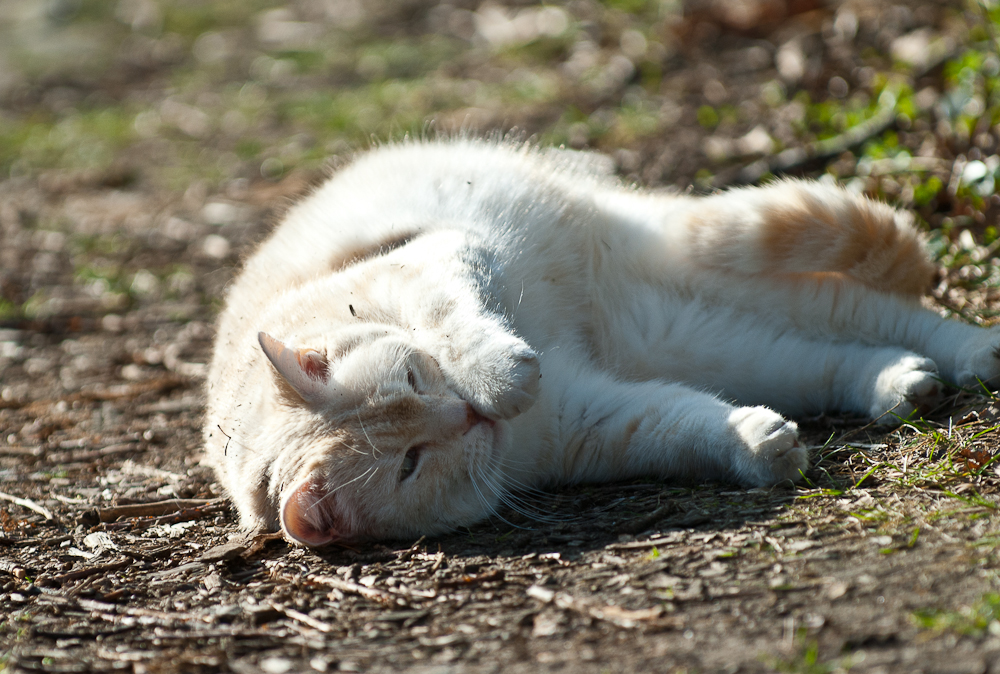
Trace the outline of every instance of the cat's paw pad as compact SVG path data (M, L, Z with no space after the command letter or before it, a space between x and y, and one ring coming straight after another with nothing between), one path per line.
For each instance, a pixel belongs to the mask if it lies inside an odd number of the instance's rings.
M799 480L808 465L808 453L798 439L797 425L765 407L744 407L735 409L729 416L730 427L737 436L744 450L737 453L733 466L737 477L741 482L757 486L770 486L781 482Z
M934 408L940 397L943 386L940 381L936 365L932 360L915 355L907 355L882 370L876 379L874 400L869 411L872 417L877 423L885 425L898 424L900 420L908 418L915 413L925 413Z
M1000 389L1000 326L983 331L972 344L966 347L964 357L960 359L960 366L957 373L955 383L959 386L979 390L983 385L992 390Z

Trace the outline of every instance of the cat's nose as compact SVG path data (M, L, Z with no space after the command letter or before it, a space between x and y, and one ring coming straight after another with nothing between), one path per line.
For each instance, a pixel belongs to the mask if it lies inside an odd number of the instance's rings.
M438 425L437 432L447 435L465 435L480 423L486 423L492 426L495 422L480 414L468 403L462 399L444 399L438 408L436 420Z

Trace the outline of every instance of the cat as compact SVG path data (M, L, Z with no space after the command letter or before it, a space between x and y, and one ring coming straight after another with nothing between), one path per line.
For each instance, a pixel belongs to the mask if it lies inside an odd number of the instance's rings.
M969 387L1000 376L1000 332L942 318L918 303L935 272L910 215L831 185L791 179L699 197L646 191L623 185L592 155L499 141L457 139L390 144L360 156L296 206L247 262L230 289L219 323L207 384L206 455L248 530L281 530L291 542L308 546L368 539L396 539L444 532L484 519L525 491L562 484L646 476L725 479L748 487L799 480L809 461L791 417L836 409L890 424L935 404L946 382Z

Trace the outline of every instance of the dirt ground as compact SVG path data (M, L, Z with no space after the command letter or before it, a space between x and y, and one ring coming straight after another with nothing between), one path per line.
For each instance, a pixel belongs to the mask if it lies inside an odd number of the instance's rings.
M942 268L927 304L956 319L990 324L1000 308L1000 273L996 269L1000 114L996 10L990 2L903 2L574 0L554 4L343 0L276 2L0 0L0 672L537 672L1000 672L1000 610L997 452L1000 406L987 391L954 392L942 408L887 433L841 416L800 420L814 457L806 482L795 488L744 491L727 484L649 481L569 488L535 500L537 521L512 512L448 537L310 550L290 547L278 536L243 537L209 470L199 464L204 377L216 313L240 259L269 231L291 201L357 148L409 133L512 131L523 138L606 152L627 181L703 191L783 174L824 176L914 211Z

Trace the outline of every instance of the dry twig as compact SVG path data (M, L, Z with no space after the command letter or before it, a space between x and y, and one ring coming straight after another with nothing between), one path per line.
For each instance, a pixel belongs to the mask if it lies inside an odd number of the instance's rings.
M200 508L223 503L225 499L171 499L163 501L115 506L97 509L101 522L113 522L121 518L145 517L160 516L172 513L180 513L186 510Z
M11 502L34 511L42 515L49 520L53 520L54 518L53 514L49 510L29 499L21 498L0 491L0 500L3 500Z

